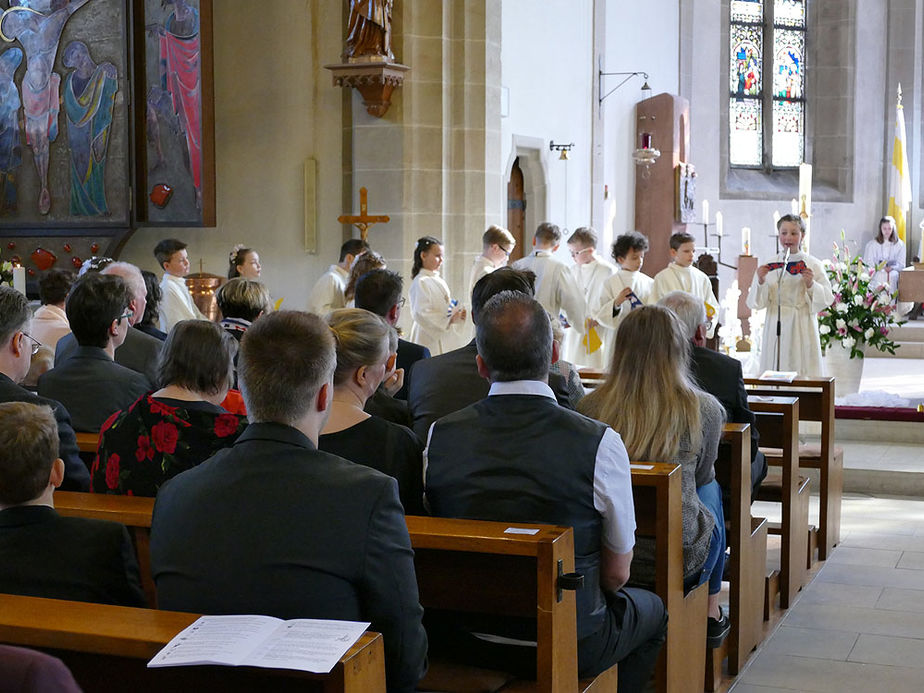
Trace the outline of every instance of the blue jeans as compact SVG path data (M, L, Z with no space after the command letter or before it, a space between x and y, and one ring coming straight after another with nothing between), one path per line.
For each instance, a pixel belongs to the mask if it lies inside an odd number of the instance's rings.
M707 557L695 587L709 581L708 593L711 595L720 593L725 561L726 540L721 488L716 480L697 488L697 494L704 505L713 515L715 522Z

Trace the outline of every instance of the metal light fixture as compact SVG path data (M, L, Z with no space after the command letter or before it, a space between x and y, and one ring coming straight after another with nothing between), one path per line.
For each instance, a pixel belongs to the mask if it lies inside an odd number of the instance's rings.
M651 133L642 132L641 137L641 146L633 152L633 159L638 166L645 166L641 176L645 179L650 178L650 166L654 164L661 155L660 151L653 146L653 138Z
M620 72L605 72L602 68L602 58L598 58L598 104L602 105L604 100L619 89L635 76L642 76L644 81L641 91L643 92L643 98L649 98L651 95L651 89L648 83L649 73L642 71ZM604 77L608 76L623 76L624 78L621 82L604 94Z
M551 151L559 151L560 153L559 160L569 160L568 152L574 147L574 143L566 144L556 143L553 141L551 141L549 146Z

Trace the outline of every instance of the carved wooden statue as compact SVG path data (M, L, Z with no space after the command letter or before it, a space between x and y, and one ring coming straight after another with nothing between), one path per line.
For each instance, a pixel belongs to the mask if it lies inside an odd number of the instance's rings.
M349 0L350 16L345 47L342 57L343 61L383 60L394 61L394 56L391 47L391 35L392 13L394 0Z

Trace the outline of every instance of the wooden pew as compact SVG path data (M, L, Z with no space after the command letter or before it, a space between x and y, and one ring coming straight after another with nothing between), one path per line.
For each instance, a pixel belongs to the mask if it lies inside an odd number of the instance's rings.
M96 453L99 435L95 433L79 432L75 432L78 448L81 453L92 454Z
M781 487L777 489L765 482L759 491L758 499L780 502L782 506L782 521L778 527L774 524L770 524L770 531L781 535L780 607L784 609L789 607L793 598L806 582L807 570L805 558L808 548L808 509L810 480L798 474L798 424L800 412L800 399L793 397L751 395L748 399L749 408L756 414L756 424L761 436L761 440L782 451L781 457L771 460L767 463L782 467ZM768 587L765 605L765 620L769 618L774 596L773 580L768 577Z
M616 688L616 667L591 680L578 682L575 598L573 591L558 591L559 575L574 571L573 534L570 528L536 525L539 531L535 536L505 533L512 524L407 516L407 524L414 549L421 602L425 608L470 612L475 611L536 618L538 638L536 682L518 682L517 690L528 690L531 683L537 691L608 690ZM137 544L145 589L154 589L150 571L149 534L154 499L57 491L54 504L61 514L119 521L127 525L135 536L144 536ZM454 689L435 678L440 672L437 666L424 682L439 683L432 688ZM458 675L456 669L449 676Z
M0 642L45 650L64 660L85 692L110 691L122 686L137 693L171 690L274 691L312 691L361 693L386 691L383 642L381 634L366 632L328 675L289 670L212 666L147 669L146 663L178 633L199 617L193 614L0 594Z
M596 370L588 368L581 368L578 372L581 382L584 388L589 391L594 389L604 382L608 375L605 371Z
M730 490L730 499L726 523L726 537L730 549L729 570L729 604L731 629L728 637L721 647L709 651L706 666L706 691L717 691L722 677L722 660L728 656L728 673L733 676L738 674L752 651L761 642L766 570L767 518L752 518L750 511L751 481L750 472L750 424L733 424L724 425L721 445L715 466L716 478L722 487Z
M834 437L835 418L834 389L834 377L798 377L790 384L777 385L769 381L745 377L745 383L750 394L798 397L800 402L799 416L801 421L816 421L821 423L821 434L820 445L800 445L798 452L799 466L819 469L819 520L817 548L819 560L826 560L840 539L840 519L843 490L843 450L835 446ZM781 454L779 450L763 450L768 459L779 458Z
M667 640L660 656L656 672L658 691L672 693L701 693L705 675L708 584L703 584L684 596L681 491L681 466L673 464L634 462L632 466L632 479L638 537L647 536L655 538L655 592L662 598L669 615Z

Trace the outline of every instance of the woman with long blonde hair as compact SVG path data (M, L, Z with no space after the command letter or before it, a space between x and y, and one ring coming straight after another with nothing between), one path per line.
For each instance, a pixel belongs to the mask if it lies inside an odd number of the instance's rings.
M708 644L712 647L718 646L727 634L730 626L718 603L724 564L725 539L720 487L715 480L714 465L725 415L722 407L715 398L696 387L690 375L690 345L681 322L673 312L661 306L644 306L631 312L622 323L616 336L610 374L605 383L578 403L578 410L609 425L621 435L631 461L674 462L682 466L683 547L685 588L689 590L709 580ZM638 579L653 578L653 543L640 540L636 546L633 574Z

